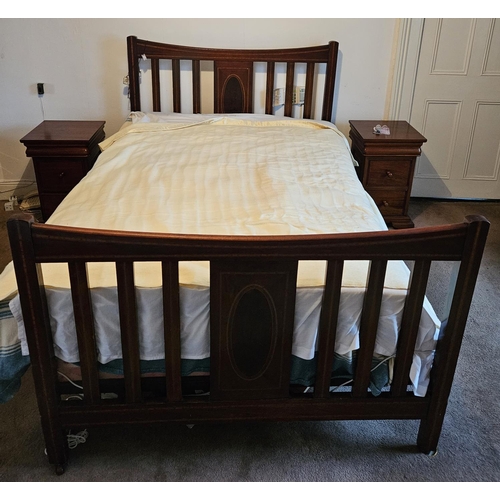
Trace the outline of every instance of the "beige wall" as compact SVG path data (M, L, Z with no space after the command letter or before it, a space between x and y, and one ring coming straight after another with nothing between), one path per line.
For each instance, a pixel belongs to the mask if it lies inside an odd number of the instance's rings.
M339 68L333 119L343 132L348 133L348 119L384 119L390 87L393 47L397 23L396 19L372 19L52 19L0 19L0 191L6 191L28 185L34 178L31 162L24 156L24 148L18 140L43 120L41 103L45 119L102 119L107 121L105 130L108 136L116 131L126 118L129 106L122 78L127 74L126 37L132 35L147 39L185 45L245 48L287 47L323 44L336 39L340 45ZM41 101L36 92L36 82L45 82L45 95ZM0 199L7 199L9 193L3 193Z

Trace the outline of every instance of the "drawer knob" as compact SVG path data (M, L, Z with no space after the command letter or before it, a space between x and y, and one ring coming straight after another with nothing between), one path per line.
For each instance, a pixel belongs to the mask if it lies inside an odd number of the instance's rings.
M59 178L63 178L65 176L65 172L64 171L59 174Z
M382 201L383 206L388 207L389 205L389 203L388 202L384 200L385 201Z
M391 178L393 177L393 173L391 171L387 170L386 173L387 177Z

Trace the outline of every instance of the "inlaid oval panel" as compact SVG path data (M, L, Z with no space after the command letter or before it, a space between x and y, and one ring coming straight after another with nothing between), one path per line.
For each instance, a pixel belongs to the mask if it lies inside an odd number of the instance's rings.
M239 113L243 112L244 108L244 91L240 79L235 76L231 76L226 80L225 85L223 91L223 113Z
M263 289L252 287L248 287L239 294L231 310L229 321L229 339L230 357L234 368L242 378L249 379L256 378L265 371L271 361L276 341L276 324L274 308L270 299Z

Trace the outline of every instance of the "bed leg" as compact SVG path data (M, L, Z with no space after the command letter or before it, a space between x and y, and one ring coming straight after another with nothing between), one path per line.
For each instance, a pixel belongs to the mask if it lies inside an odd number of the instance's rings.
M417 440L417 446L419 450L427 456L432 457L437 454L437 447L441 431L444 418L444 414L442 418L436 417L433 419L428 418L422 420L419 429Z
M65 465L58 464L56 465L55 466L55 471L58 476L62 475L65 471Z
M46 448L46 454L51 465L54 465L56 474L59 475L63 474L65 470L68 458L68 451L67 440L63 428L53 423L46 424L42 417L42 427Z

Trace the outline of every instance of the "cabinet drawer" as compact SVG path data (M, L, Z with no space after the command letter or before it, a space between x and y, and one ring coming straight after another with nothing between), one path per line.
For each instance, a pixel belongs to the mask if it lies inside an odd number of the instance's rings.
M40 192L67 193L87 174L87 161L84 159L74 158L37 158L34 162L36 176L38 188Z
M377 159L371 159L368 163L368 170L367 187L407 187L410 181L410 174L413 160L399 160Z
M403 191L389 191L375 190L369 192L383 216L396 215L401 215L405 214L405 209L406 193Z

